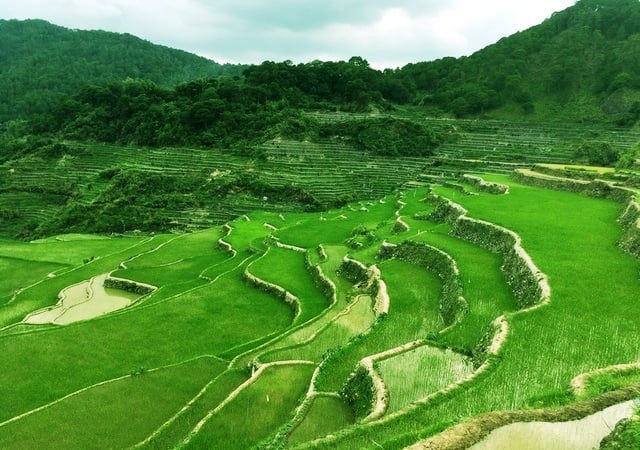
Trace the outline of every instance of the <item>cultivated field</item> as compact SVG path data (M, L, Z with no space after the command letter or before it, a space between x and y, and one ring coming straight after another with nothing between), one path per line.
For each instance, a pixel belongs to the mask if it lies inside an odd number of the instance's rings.
M0 448L281 448L401 448L439 438L438 445L471 445L499 426L516 420L503 411L542 411L556 422L640 396L640 262L640 210L634 192L605 183L588 184L529 170L514 174L480 174L481 179L457 176L435 184L413 182L392 194L321 213L250 212L220 226L185 234L107 237L67 235L34 242L0 241L0 352L3 364L0 384ZM117 308L91 308L69 320L58 320L86 301L109 301L114 291L127 290L127 300ZM473 432L449 428L488 413L492 419ZM116 284L97 293L90 280L111 279ZM564 414L563 405L588 405Z

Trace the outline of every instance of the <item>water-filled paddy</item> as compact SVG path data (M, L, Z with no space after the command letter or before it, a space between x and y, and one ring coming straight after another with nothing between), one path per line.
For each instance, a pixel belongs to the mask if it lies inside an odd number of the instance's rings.
M609 434L619 420L630 417L633 413L634 407L640 405L640 401L636 400L615 405L580 420L554 423L546 422L517 422L494 430L486 439L471 447L471 450L509 450L513 449L526 450L589 450L598 447L601 440Z
M63 325L100 316L127 307L142 295L111 288L106 288L102 285L109 274L102 274L91 279L65 288L60 295L61 299L55 307L43 309L29 314L23 321L29 324L45 324L49 323Z

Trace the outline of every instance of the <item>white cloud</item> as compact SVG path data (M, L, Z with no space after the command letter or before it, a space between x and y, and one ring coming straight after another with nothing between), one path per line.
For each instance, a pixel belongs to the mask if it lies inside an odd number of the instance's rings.
M362 56L377 68L402 66L407 63L434 59L442 57L467 55L506 36L539 23L556 11L572 5L573 0L333 0L182 0L21 0L0 2L0 18L41 18L69 28L96 29L130 33L153 42L194 52L224 62L260 63L265 60L304 62L314 60L345 60L354 55Z

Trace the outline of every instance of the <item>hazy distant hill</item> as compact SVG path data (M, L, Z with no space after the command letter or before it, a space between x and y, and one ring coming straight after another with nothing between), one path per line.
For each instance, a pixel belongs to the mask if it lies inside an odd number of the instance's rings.
M239 74L243 67L234 65L221 65L205 58L182 51L151 43L131 35L100 31L71 30L40 20L0 20L0 121L43 111L66 95L87 84L99 84L123 80L127 78L141 78L150 80L162 86L168 86L202 77Z

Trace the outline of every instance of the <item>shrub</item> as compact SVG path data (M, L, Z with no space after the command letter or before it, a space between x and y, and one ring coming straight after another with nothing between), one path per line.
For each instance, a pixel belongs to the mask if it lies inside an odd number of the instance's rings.
M620 157L620 153L616 150L608 142L592 141L586 141L577 149L574 155L577 159L584 160L590 165L601 166L614 166Z
M364 367L359 365L349 378L341 390L340 394L346 404L351 407L357 420L363 419L369 415L373 408L373 404L375 397L375 390L373 381L368 370Z

